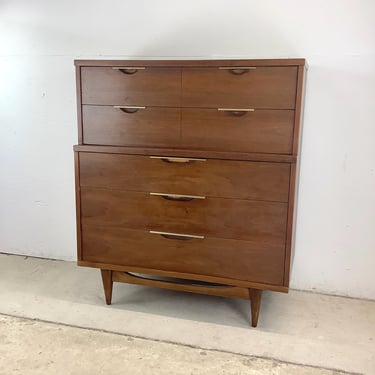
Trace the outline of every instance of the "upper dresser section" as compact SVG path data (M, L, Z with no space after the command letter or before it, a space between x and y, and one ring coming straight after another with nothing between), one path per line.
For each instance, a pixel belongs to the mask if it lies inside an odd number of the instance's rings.
M137 147L168 147L199 150L250 153L295 154L293 148L295 132L298 122L297 117L301 99L297 97L300 67L306 65L303 59L277 60L153 61L77 61L80 90L81 143L91 145L128 146Z

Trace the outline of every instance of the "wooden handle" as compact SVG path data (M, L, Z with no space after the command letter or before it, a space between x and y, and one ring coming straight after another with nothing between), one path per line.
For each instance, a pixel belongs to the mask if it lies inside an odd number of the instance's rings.
M167 163L192 163L196 161L199 161L204 162L208 160L204 159L196 158L191 158L173 157L154 156L150 156L150 158L155 159L159 159L164 162Z
M155 196L159 196L163 198L163 199L175 201L190 201L194 199L206 199L206 197L204 196L189 195L171 194L165 193L151 192L148 194Z
M142 106L113 106L113 108L118 109L119 109L124 112L130 114L138 112L141 109L146 109L146 107Z
M154 234L160 235L165 238L169 239L180 240L203 239L205 238L204 236L196 235L185 234L166 232L154 231L150 230L149 233Z
M117 70L118 70L123 73L128 75L137 73L140 70L144 70L147 68L145 67L112 67L112 69Z
M257 68L255 67L219 67L220 70L226 70L230 73L234 75L241 75L247 73L251 70L255 70Z
M233 108L219 108L216 110L221 111L227 113L231 115L239 117L242 116L246 115L249 112L254 112L255 110L256 109L244 108L239 108L241 109Z

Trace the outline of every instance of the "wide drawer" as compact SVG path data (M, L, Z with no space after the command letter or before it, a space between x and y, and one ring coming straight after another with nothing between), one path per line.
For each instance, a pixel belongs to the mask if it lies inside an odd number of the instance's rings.
M81 67L81 74L82 104L115 105L159 106L180 106L181 73L179 69L167 68L150 68L135 70L128 70L132 73L126 73L126 70L121 70L117 68L105 67Z
M290 167L289 163L279 163L221 160L207 159L161 158L133 155L79 152L80 168L80 186L85 187L93 187L120 190L126 190L209 196L286 202L288 198Z
M186 107L241 108L289 109L295 109L297 73L297 67L251 67L247 69L234 68L230 69L210 68L186 68L182 70L182 106Z
M82 261L129 266L202 275L216 276L218 277L280 285L283 283L284 263L284 246L267 245L257 242L211 238L183 240L171 237L166 238L160 235L152 234L146 231L133 230L121 228L83 225L82 230Z
M222 110L212 109L199 109L183 108L181 116L181 141L183 146L188 148L240 152L281 153L290 154L292 149L294 118L294 110L265 110L245 111Z
M106 106L83 105L82 110L83 134L83 144L126 146L168 146L172 144L179 144L180 140L180 110L176 108L153 107L137 108Z
M182 201L170 200L174 197L154 195L142 192L122 191L116 191L104 189L81 188L81 218L82 224L93 225L118 226L131 229L149 230L190 234L222 238L246 240L265 243L280 246L285 244L285 238L287 211L287 203L281 203L234 199L214 198L206 198L198 197L192 200Z

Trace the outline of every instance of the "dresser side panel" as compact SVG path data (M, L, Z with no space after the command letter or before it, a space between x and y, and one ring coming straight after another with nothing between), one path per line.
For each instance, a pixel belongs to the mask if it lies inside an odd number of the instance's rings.
M303 66L298 67L297 84L296 102L295 117L293 139L293 155L298 155L300 146L301 140L303 117L304 100L305 88L306 68L307 67Z
M76 76L76 92L77 110L77 114L78 134L78 144L83 144L83 140L82 121L82 112L81 91L81 70L80 66L76 66L75 68Z
M298 69L296 109L293 142L293 153L297 160L291 164L291 173L289 195L288 220L287 223L286 248L284 283L285 286L289 286L291 270L292 270L295 250L296 215L297 213L298 189L299 181L300 157L300 150L302 135L303 113L304 106L305 86L306 73L307 67L302 65Z
M75 166L74 164L75 172L75 187L76 209L76 222L77 244L77 256L78 260L82 260L82 245L81 222L81 202L80 179L80 175L79 156L79 152L74 152L74 158Z

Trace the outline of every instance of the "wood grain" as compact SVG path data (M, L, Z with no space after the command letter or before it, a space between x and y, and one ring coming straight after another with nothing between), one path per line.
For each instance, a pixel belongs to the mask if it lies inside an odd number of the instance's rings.
M113 274L113 280L117 282L127 283L148 286L162 288L172 290L195 293L202 294L244 299L248 299L248 290L244 288L229 286L210 286L198 285L183 283L178 282L177 278L175 282L171 281L154 280L150 278L141 277L133 275L129 273L114 271Z
M275 162L295 162L297 158L295 155L256 153L246 153L222 151L200 150L175 148L171 147L166 148L158 147L132 147L110 146L84 145L74 145L73 150L80 152L93 152L104 153L121 154L144 155L152 155L176 157L188 157L199 158L216 159L239 160Z
M201 195L213 197L220 197L288 202L290 163L275 163L217 160L195 161L188 163L167 163L159 159L155 159L145 156L117 154L89 153L80 153L80 182L82 187L93 187L120 190L127 190L149 192L160 192L193 195Z
M302 135L302 127L304 98L306 66L301 66L298 70L298 80L296 106L297 106L294 130L293 145L293 153L296 154L297 158L296 162L291 164L291 171L289 195L288 215L286 239L286 249L285 268L284 285L288 287L289 285L291 269L293 265L295 249L295 240L296 220L298 191L300 159L299 154Z
M301 142L302 128L303 113L305 88L305 83L306 67L302 66L298 68L297 89L296 104L295 125L294 123L293 145L293 154L298 156L299 152L299 147Z
M101 268L106 302L111 303L113 281L126 282L192 292L251 299L252 326L257 326L262 290L287 292L294 245L295 217L298 168L306 63L304 59L230 60L76 60L77 107L78 113L78 146L74 147L75 161L78 265ZM131 272L225 284L229 287L194 286L159 280L146 280L123 272ZM207 160L188 163L166 162L148 156L199 158ZM201 196L206 198L175 201L149 192ZM204 236L199 238L153 235L149 230ZM112 106L132 106L147 107L131 113L124 113ZM125 66L144 67L127 71L112 68Z
M77 108L77 113L78 133L78 143L81 144L83 143L82 124L82 112L81 91L81 68L77 65L75 69L76 77L76 88Z
M92 60L78 59L74 60L75 66L87 66L96 67L105 66L110 67L115 66L119 67L124 66L139 66L168 67L208 67L231 66L288 66L306 66L307 64L305 59L301 58L285 58L281 59L226 59L192 60L194 59L186 60L108 60Z
M183 68L182 73L182 107L202 107L217 108L222 107L229 108L284 109L294 109L295 107L297 72L297 67L258 67L254 70L249 70L246 74L237 75L233 74L229 71L212 68Z
M103 263L107 262L126 266L141 267L201 275L206 275L268 284L282 285L283 281L284 247L256 242L210 238L185 240L169 239L144 231L113 227L84 225L82 234L83 238L83 261Z
M251 304L251 323L252 327L257 327L259 315L261 299L262 294L262 290L252 288L248 290L250 291L249 292Z
M236 116L231 112L219 111L215 109L190 109L183 108L181 118L181 140L182 146L190 149L213 150L217 150L233 152L254 152L288 154L292 153L292 148L294 117L294 110L256 110L253 112L246 112L241 116Z
M103 287L105 296L106 304L109 305L111 304L112 295L113 287L112 270L102 269L101 268L101 272Z
M83 113L83 144L123 146L147 146L162 147L171 144L179 145L180 141L180 109L176 108L170 108L148 107L144 109L140 109L134 113L128 113L110 106L100 106L84 105L82 109Z
M296 165L294 162L291 166L291 174L290 179L289 198L287 219L286 238L286 242L285 246L286 252L285 256L284 277L284 285L289 286L292 257L292 252L294 252L293 242L294 232L294 219L296 206L295 201L296 191L297 187L296 174Z
M81 221L81 203L80 180L80 168L79 153L75 151L74 156L74 162L75 184L75 194L76 216L76 227L77 249L77 254L78 260L82 260L82 254Z
M154 269L142 267L126 266L116 264L82 261L77 261L78 266L97 268L102 269L110 269L114 271L127 272L155 275L178 278L184 278L192 280L204 281L248 288L253 288L286 293L288 292L288 288L282 285L276 285L263 283L259 283L219 277L215 277L206 275L200 275L189 273L185 273Z
M170 201L158 196L153 196L143 192L120 191L86 188L81 188L81 216L82 224L93 225L119 226L125 228L190 234L232 239L246 240L275 245L285 245L285 237L287 213L287 204L283 203L217 198L196 199L186 202Z
M180 100L181 74L180 69L149 68L144 70L140 70L134 74L124 74L119 70L115 70L110 67L81 67L82 94L82 104L115 105L156 106L180 106Z

